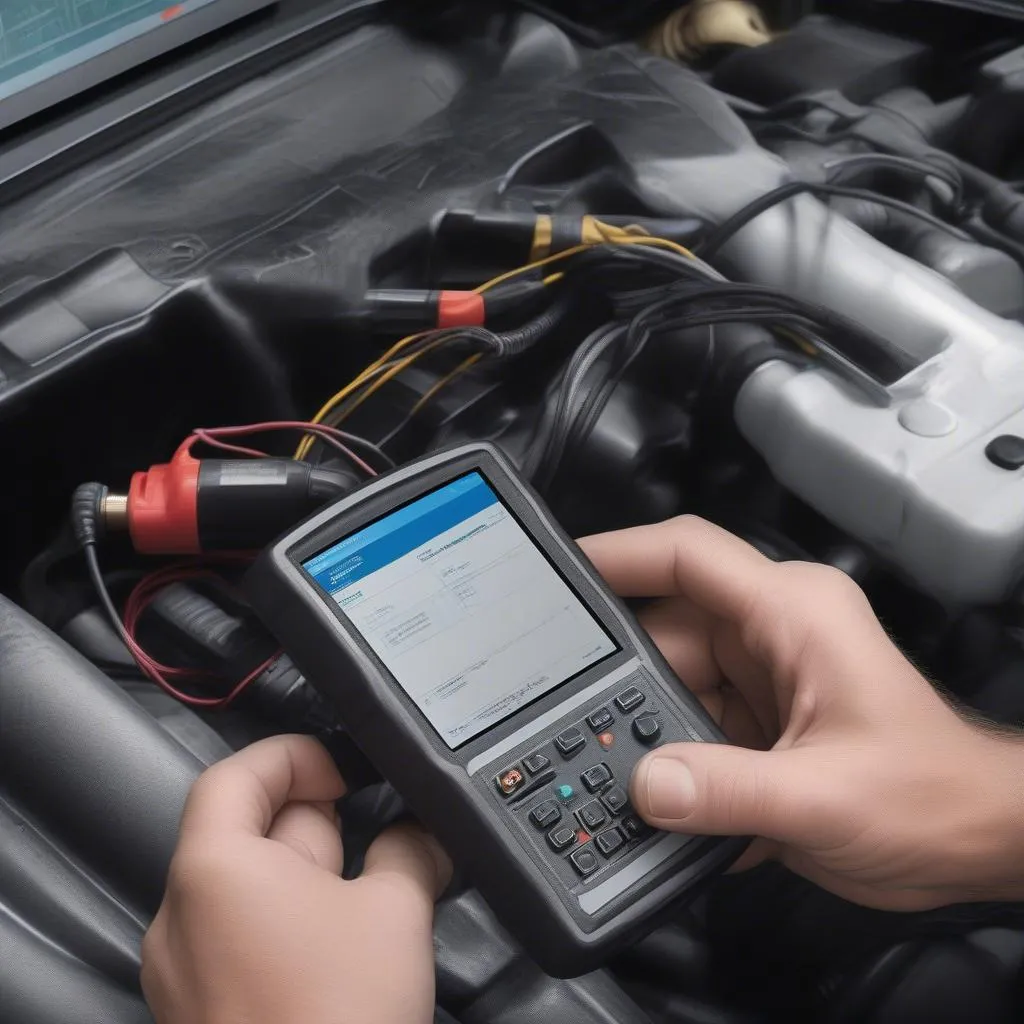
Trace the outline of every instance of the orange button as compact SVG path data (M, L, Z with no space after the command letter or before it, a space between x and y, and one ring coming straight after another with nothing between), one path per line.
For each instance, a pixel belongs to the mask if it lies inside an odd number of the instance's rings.
M517 769L513 768L498 776L497 781L498 786L503 794L509 795L515 791L523 782L523 774Z
M610 732L606 732L599 735L597 738L599 742L606 750L613 746L615 739L614 734Z

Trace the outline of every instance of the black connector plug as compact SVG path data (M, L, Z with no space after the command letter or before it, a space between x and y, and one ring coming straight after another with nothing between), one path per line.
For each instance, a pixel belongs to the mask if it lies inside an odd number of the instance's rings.
M103 504L108 492L107 486L97 482L90 482L79 485L73 493L71 505L71 518L75 539L81 548L96 544L104 535Z

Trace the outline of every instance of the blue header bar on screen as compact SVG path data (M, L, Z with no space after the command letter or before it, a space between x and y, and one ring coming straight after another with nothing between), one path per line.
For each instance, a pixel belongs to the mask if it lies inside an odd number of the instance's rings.
M499 504L498 497L478 472L472 472L432 492L349 536L303 564L303 568L320 585L332 594L345 588L415 549L492 505Z

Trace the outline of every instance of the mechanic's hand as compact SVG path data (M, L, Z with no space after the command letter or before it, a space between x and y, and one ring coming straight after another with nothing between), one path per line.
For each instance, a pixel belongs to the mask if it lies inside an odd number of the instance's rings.
M344 793L344 784L324 748L308 737L286 736L259 742L209 769L194 785L183 815L179 844L172 862L166 896L143 944L142 987L158 1024L412 1024L433 1021L434 989L432 926L434 899L448 881L450 865L437 844L418 828L401 826L386 831L369 848L363 873L356 881L341 880L342 846L333 802Z
M959 716L890 641L859 588L841 572L818 564L774 563L743 542L704 520L684 516L661 524L585 538L581 547L620 595L668 598L646 610L641 620L682 680L699 696L731 741L746 747L690 743L665 745L641 760L632 779L632 797L639 812L653 825L672 831L764 837L747 851L739 867L773 855L805 877L850 900L879 908L913 910L976 899L1020 899L1024 893L1024 742Z

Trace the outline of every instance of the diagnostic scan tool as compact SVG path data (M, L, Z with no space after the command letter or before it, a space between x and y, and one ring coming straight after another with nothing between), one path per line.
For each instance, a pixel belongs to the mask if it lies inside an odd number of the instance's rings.
M643 755L661 743L719 741L723 738L695 698L683 687L642 629L503 456L489 444L472 444L425 458L376 479L309 519L262 554L247 579L252 603L307 677L330 699L352 738L469 875L501 920L544 970L563 977L586 971L651 927L698 884L734 859L743 844L732 841L663 833L650 829L631 809L627 788L633 768Z

